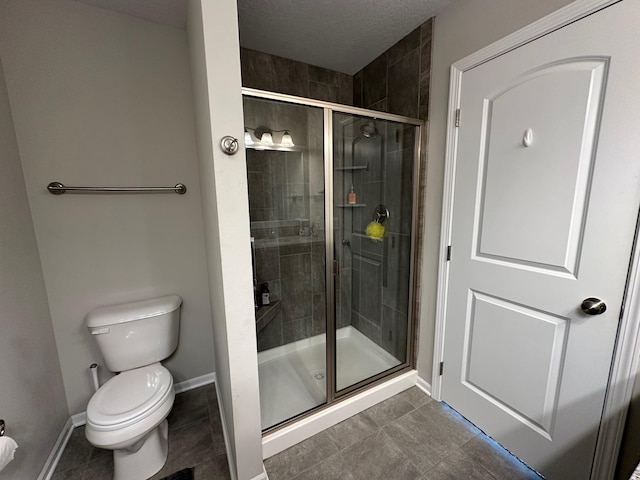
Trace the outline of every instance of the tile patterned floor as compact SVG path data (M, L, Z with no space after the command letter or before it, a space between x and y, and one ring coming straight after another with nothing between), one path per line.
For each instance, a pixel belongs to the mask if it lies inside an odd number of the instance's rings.
M490 480L541 480L538 475L485 436L480 431L450 408L433 400L415 387L405 391L266 460L265 464L270 480L452 480L467 479ZM210 385L178 395L169 419L169 454L166 466L152 479L156 480L185 468L195 466L195 480L226 480L230 479L214 385ZM83 428L76 428L51 480L111 480L113 472L112 455L110 451L95 448L86 441Z
M172 411L168 418L169 424L169 450L167 462L161 471L152 478L159 479L188 467L195 467L195 480L226 480L230 479L217 399L214 385L209 385L177 395ZM113 463L111 451L96 448L89 444L84 435L84 426L75 429L51 480L113 480Z
M539 476L491 440L449 407L433 400L415 387L406 391L316 435L265 461L269 480L452 480L467 479L490 480L541 480Z

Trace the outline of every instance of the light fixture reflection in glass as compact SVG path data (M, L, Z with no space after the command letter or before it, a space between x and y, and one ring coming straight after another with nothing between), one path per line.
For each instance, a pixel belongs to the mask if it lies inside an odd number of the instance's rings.
M294 145L292 138L289 132L290 131L285 131L282 137L280 145L284 147L293 147Z
M247 127L244 128L244 139L245 145L251 147L259 149L274 149L283 148L287 149L295 146L289 130L273 130L263 126L257 128ZM274 132L280 141L276 142L274 139ZM284 132L281 137L280 134L281 132Z
M244 136L244 141L246 146L250 146L255 144L254 143L250 133L247 129L245 129Z
M260 141L261 144L269 146L273 146L274 145L273 138L271 132L263 132Z

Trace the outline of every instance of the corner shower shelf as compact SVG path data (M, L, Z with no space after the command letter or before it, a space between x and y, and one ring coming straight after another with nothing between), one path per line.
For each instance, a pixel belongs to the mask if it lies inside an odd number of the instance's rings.
M340 171L344 171L363 170L368 170L368 164L364 165L357 165L351 166L337 167L333 170Z
M366 207L366 204L338 204L337 207L342 208L357 208Z
M274 300L270 305L262 306L257 309L255 313L256 321L256 331L259 332L269 324L276 316L280 310L280 300Z

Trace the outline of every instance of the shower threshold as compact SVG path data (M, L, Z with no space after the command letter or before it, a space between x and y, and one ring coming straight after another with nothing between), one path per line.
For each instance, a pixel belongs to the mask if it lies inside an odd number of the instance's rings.
M325 343L327 337L322 334L258 353L262 430L266 429L325 403L326 399ZM352 326L347 326L336 330L336 377L338 390L342 389L402 363Z

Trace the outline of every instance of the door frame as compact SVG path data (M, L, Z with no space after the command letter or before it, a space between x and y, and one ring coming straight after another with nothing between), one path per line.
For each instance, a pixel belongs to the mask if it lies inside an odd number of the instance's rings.
M576 1L480 50L452 64L450 72L449 96L446 141L445 166L441 228L433 365L432 376L432 398L441 401L442 378L440 372L440 365L444 358L444 335L446 324L446 309L448 290L449 264L447 259L448 247L451 243L451 232L453 213L453 200L458 133L456 125L456 112L460 105L462 78L464 72L616 3L623 0L576 0ZM640 368L640 252L634 239L617 337L601 421L591 473L591 480L611 479L614 475L636 371ZM639 234L638 225L636 221L636 239Z

